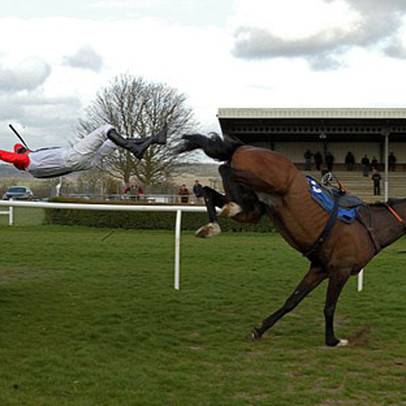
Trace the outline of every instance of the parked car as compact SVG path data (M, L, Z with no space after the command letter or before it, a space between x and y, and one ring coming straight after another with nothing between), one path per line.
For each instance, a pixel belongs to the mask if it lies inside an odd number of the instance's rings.
M29 200L33 199L33 193L29 187L21 186L13 186L12 188L11 186L3 196L3 200L8 200L12 198L17 200Z

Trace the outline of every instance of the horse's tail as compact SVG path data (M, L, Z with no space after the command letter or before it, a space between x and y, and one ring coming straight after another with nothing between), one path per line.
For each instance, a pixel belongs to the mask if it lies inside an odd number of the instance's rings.
M230 159L236 149L243 145L244 145L239 139L225 135L222 139L217 133L210 133L209 136L198 134L185 134L181 137L183 141L178 150L178 153L181 153L191 151L198 149L202 149L206 155L216 160L222 161L226 161Z

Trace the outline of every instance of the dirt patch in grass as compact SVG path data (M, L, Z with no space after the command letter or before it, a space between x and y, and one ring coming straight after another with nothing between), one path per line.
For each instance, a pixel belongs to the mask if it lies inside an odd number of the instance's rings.
M371 344L372 342L373 337L372 330L370 326L369 326L364 325L359 327L353 335L349 337L349 341L350 345L355 346L367 346Z
M261 401L266 399L270 396L266 394L257 395L253 395L249 393L245 392L236 392L234 395L234 399L238 399L247 401L252 402L257 401Z
M22 282L36 278L45 273L49 272L42 269L30 268L0 268L0 284L10 284L18 282Z

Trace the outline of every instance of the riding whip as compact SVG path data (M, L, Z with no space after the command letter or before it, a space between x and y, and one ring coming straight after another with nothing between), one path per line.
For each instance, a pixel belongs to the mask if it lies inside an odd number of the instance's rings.
M19 139L24 146L28 149L29 149L28 145L27 145L22 137L16 130L12 125L13 124L9 124L9 127Z

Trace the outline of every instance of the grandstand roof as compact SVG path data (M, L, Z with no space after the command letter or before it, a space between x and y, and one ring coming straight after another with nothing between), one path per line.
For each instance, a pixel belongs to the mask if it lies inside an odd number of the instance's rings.
M369 119L402 119L406 120L406 108L218 108L218 118L255 118L259 119L268 118L339 118L346 119L350 118Z
M384 139L383 135L389 133L390 141L397 141L406 142L406 108L218 108L218 117L223 133L237 136L246 143L262 141L315 141L320 140L320 136L326 135L330 142L380 142Z

